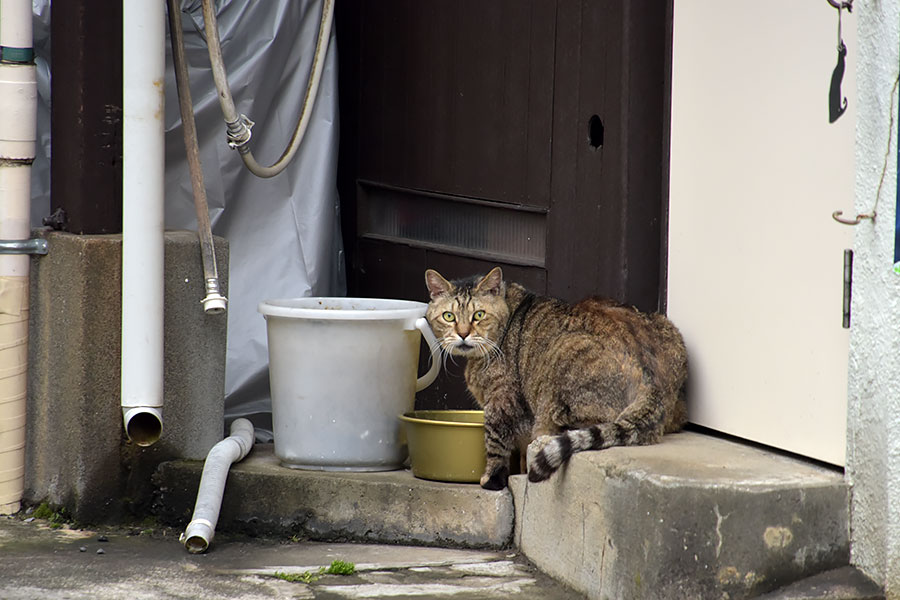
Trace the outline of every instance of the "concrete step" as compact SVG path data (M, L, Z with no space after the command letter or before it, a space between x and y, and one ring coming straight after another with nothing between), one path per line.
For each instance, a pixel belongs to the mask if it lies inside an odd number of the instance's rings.
M304 471L282 467L274 455L273 444L257 444L247 458L231 467L218 525L223 530L330 541L349 541L416 544L468 548L504 548L510 545L513 528L513 506L510 491L486 491L476 484L454 484L417 479L407 470L365 473ZM156 513L167 522L186 525L192 514L203 463L198 461L174 461L161 464L155 476L159 493Z
M542 570L593 598L683 600L703 598L750 598L811 575L849 564L848 487L841 472L750 446L692 432L666 436L661 444L636 448L620 448L577 454L567 466L544 484L530 484L520 475L511 479L516 510L515 545Z
M667 436L659 445L580 453L546 483L530 484L523 475L511 477L510 490L489 493L475 484L451 484L415 479L408 470L382 473L325 473L281 468L270 445L258 444L246 459L231 468L218 529L320 540L410 544L495 549L514 545L538 568L590 598L643 599L752 598L806 577L849 564L848 488L841 472L739 443L691 432ZM191 514L202 469L200 461L163 462L155 476L159 492L157 507L163 521L184 527Z

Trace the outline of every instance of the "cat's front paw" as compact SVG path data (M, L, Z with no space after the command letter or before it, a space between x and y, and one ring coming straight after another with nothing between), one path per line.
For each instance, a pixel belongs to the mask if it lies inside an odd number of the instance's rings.
M480 481L481 487L488 490L501 490L507 487L509 473L509 469L506 467L498 467L492 473L485 472Z

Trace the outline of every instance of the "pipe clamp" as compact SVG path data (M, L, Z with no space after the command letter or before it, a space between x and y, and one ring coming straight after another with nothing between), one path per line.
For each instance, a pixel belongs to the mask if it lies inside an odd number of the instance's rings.
M31 254L44 255L48 254L49 246L47 240L39 238L25 240L0 240L0 255L10 255Z
M233 122L226 122L227 129L226 134L229 148L241 150L250 140L252 136L252 127L256 124L245 115L241 114L237 120Z

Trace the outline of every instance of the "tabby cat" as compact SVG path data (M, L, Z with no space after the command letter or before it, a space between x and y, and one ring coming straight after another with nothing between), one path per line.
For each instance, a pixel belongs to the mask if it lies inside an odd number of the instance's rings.
M505 282L499 266L486 275L450 282L433 270L427 270L424 277L431 297L426 316L445 353L466 358L465 378L469 391L484 410L487 466L480 482L485 489L503 489L507 484L512 451L533 439L529 455L528 480L535 482L547 479L577 451L656 443L663 433L678 431L686 421L684 390L687 373L687 354L680 332L664 315L647 314L607 299L590 298L573 305L551 298L534 295L518 284Z

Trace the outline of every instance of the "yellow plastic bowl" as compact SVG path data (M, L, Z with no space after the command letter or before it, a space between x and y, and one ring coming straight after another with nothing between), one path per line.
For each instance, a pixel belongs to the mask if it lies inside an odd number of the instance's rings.
M405 426L412 472L417 477L425 479L452 482L478 482L485 468L484 417L483 411L471 410L420 410L406 413L399 417Z

